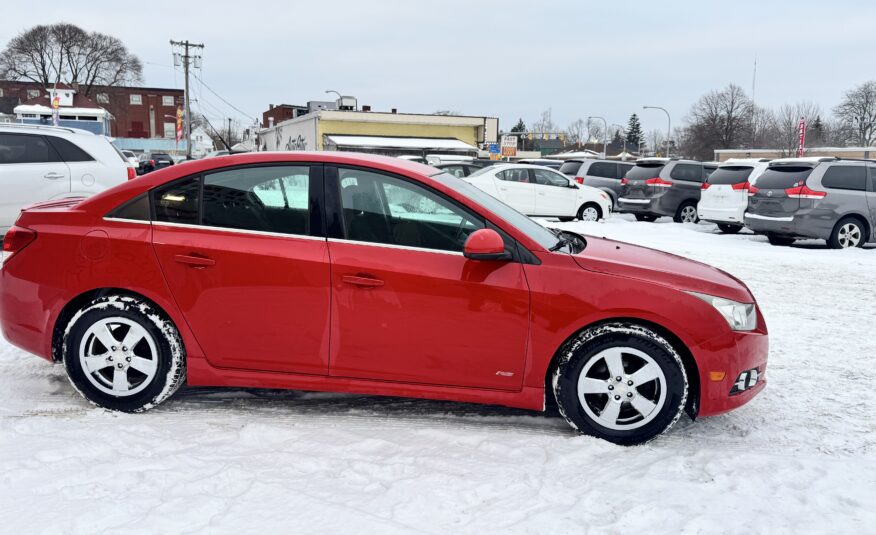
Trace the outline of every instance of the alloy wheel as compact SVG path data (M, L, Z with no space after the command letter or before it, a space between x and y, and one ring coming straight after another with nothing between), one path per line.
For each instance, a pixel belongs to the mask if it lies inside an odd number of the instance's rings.
M859 226L854 223L847 223L840 227L837 237L837 240L842 248L847 248L856 247L860 244L862 237L862 232Z
M114 316L97 321L88 328L82 338L78 353L81 366L88 381L101 392L117 397L131 396L145 389L155 377L158 366L158 352L156 342L150 333L136 321L120 316Z
M582 209L579 220L584 221L597 221L599 217L598 211L594 206L589 206Z
M687 223L697 223L697 210L695 206L689 205L682 208L681 213L681 218L682 222Z
M578 400L586 414L601 426L614 430L630 430L639 428L645 425L658 415L666 401L667 381L662 369L652 357L640 350L630 347L611 347L602 351L589 360L580 373L577 385Z

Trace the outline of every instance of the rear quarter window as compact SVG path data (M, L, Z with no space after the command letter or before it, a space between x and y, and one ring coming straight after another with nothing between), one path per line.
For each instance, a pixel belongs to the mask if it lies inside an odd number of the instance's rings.
M665 165L636 165L626 173L625 178L637 180L645 180L651 178L658 177L663 169Z
M822 186L827 188L862 191L866 190L866 185L867 179L866 168L862 165L834 165L827 169L821 181Z
M94 161L94 158L82 149L65 139L51 136L47 136L46 138L59 155L62 160L66 162L81 162ZM125 161L123 157L121 161Z
M717 169L707 178L706 182L711 185L730 185L747 182L754 168L745 166L738 167L722 167Z
M670 173L670 178L676 180L696 182L703 182L703 169L701 165L687 164L681 164L681 163L674 166Z
M587 171L587 176L591 176L607 178L615 178L616 169L616 164L605 162L594 162Z
M578 172L582 165L582 162L565 162L560 166L559 170L561 173L574 175Z
M756 184L759 189L784 189L792 187L796 184L806 180L814 168L802 166L782 166L780 167L770 167L758 178Z

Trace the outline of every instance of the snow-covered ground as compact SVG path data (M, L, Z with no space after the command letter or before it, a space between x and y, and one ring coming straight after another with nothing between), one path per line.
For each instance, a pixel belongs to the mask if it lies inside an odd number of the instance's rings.
M184 390L164 406L143 415L118 414L94 408L76 394L59 368L0 342L0 533L301 533L311 534L480 533L867 533L876 523L876 250L833 251L814 241L789 248L773 247L753 235L720 236L711 225L646 224L616 216L605 223L573 223L556 225L662 249L716 265L744 279L758 298L772 334L767 389L750 404L730 414L691 423L685 418L667 435L643 447L625 448L574 434L558 416L465 404L346 395L304 394L269 400L235 391Z

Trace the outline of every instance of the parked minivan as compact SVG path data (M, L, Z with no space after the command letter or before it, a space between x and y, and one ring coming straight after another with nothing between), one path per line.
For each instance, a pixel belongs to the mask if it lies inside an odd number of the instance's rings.
M577 183L597 188L606 192L612 200L613 209L617 207L617 202L621 189L621 180L627 171L633 168L635 164L631 162L600 160L568 160L558 169L570 178L574 179Z
M729 159L721 164L717 169L706 178L702 186L701 198L698 204L698 215L700 219L716 223L720 231L727 233L738 233L744 226L744 214L748 206L748 196L749 186L754 184L758 176L766 170L769 160L765 158L759 159Z
M876 219L876 161L844 160L832 157L784 158L771 162L754 186L749 187L749 206L745 216L745 224L756 233L765 234L772 245L789 245L799 238L825 239L831 248L859 247L874 239L874 223Z
M697 161L660 158L639 159L635 166L627 172L621 182L621 190L618 200L617 211L623 213L633 213L638 221L653 221L662 216L672 217L676 222L698 223L699 219L697 213L697 205L699 201L704 177L703 163Z

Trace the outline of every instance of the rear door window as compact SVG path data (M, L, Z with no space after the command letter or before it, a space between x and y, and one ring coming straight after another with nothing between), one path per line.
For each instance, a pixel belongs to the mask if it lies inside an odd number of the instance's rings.
M762 189L785 189L793 187L806 179L811 173L814 168L803 166L778 166L769 168L756 180L757 188Z
M731 185L747 182L754 168L746 166L735 166L733 167L722 167L717 169L707 178L706 182L711 185Z
M876 167L871 166L868 167L869 173L869 191L876 192Z
M670 177L675 180L695 182L703 182L703 169L701 165L689 164L683 164L679 163L670 171Z
M6 134L4 133L0 135L0 164L48 163L60 161L55 151L48 143L43 136L23 134Z
M200 177L196 176L175 181L160 187L152 191L152 204L155 214L154 221L161 222L194 225L199 224Z
M595 162L589 167L587 174L589 176L608 178L615 178L616 170L616 164L608 162Z
M665 165L636 165L626 173L626 178L636 180L645 180L659 176Z
M624 177L628 171L634 167L633 165L629 164L623 164L619 163L617 166L617 173L615 178L620 179Z
M866 190L866 185L867 177L866 168L862 165L835 165L828 168L822 179L822 186L827 188L862 191Z
M574 175L578 172L583 162L571 161L567 161L562 164L559 169L560 172L565 174Z

